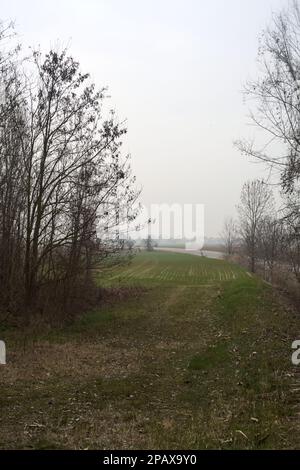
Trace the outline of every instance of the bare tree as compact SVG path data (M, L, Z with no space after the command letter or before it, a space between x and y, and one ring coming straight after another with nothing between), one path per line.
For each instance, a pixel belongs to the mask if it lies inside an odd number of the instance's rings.
M23 107L23 89L18 72L18 48L7 49L1 46L3 41L7 42L14 33L12 26L0 23L0 279L1 285L0 300L9 309L13 306L22 292L20 292L20 274L23 222L21 213L24 200L23 193L23 169L21 165L21 146L20 135L24 130Z
M44 58L38 51L33 53L30 69L31 75L30 82L15 66L1 72L0 77L4 86L4 98L0 112L0 277L6 287L7 298L3 302L9 304L16 289L22 294L28 312L37 308L46 294L60 288L65 305L77 290L77 284L91 279L91 268L105 256L120 249L118 226L122 223L134 220L136 214L135 203L138 193L135 189L128 156L122 157L120 150L122 136L127 130L117 122L113 112L105 119L102 114L102 104L105 97L105 90L96 91L87 74L82 74L78 63L65 52L50 51ZM103 237L106 228L111 235Z
M245 88L245 95L257 104L256 108L251 111L250 117L253 124L262 131L266 139L260 149L253 142L243 140L236 143L243 153L265 163L271 168L279 172L282 191L287 196L285 200L286 206L286 214L294 220L295 216L300 220L300 189L299 185L300 177L300 11L298 2L294 0L279 14L274 16L272 25L264 33L261 40L259 51L259 57L261 74L258 79L247 84Z
M233 255L237 244L238 236L238 232L237 225L233 218L230 217L225 219L222 233L221 235L224 241L227 255Z
M243 153L261 161L279 173L284 203L283 214L281 218L285 228L286 249L289 254L288 258L295 276L299 280L298 269L298 249L300 233L300 139L300 12L299 3L295 0L289 2L288 6L278 14L274 16L272 25L265 31L262 37L259 52L259 59L261 67L261 73L258 79L247 84L245 88L245 95L256 103L256 108L252 110L250 117L254 125L262 131L266 138L262 149L255 146L254 142L242 141L236 143Z
M144 244L147 251L153 251L154 249L154 243L152 238L151 235L147 235L149 236L144 240Z
M284 245L286 257L288 262L295 277L299 284L300 282L300 229L297 217L293 218L289 217L285 220L284 229L284 239L285 245Z
M258 256L258 246L260 225L271 207L272 203L272 193L264 181L258 180L253 180L255 181L246 182L243 187L238 208L240 219L240 229L245 251L249 259L250 268L252 272L255 272L257 258Z
M258 249L259 257L264 261L264 275L265 279L272 283L273 283L274 270L278 262L283 262L283 250L285 245L284 240L284 227L282 222L273 216L267 215L260 223L258 232Z

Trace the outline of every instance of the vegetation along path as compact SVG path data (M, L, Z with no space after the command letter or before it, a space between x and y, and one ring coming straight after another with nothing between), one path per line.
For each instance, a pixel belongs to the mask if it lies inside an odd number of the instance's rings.
M175 253L145 252L139 254L131 264L97 273L97 282L117 294L97 310L89 312L70 326L25 337L12 328L1 331L1 338L5 340L8 348L8 364L1 368L0 401L0 448L275 448L294 448L300 445L295 420L291 419L297 399L292 391L293 371L290 358L292 341L300 323L298 316L283 306L271 288L239 267L224 261Z

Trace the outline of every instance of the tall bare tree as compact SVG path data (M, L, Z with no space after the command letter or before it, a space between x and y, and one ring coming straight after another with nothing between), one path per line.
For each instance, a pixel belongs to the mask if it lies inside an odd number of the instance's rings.
M238 208L240 219L240 226L241 234L244 244L244 248L249 259L250 271L255 272L257 257L258 259L258 253L259 231L261 223L271 208L272 204L272 194L269 188L263 180L253 180L245 183L242 189Z
M284 246L286 258L297 281L300 283L300 228L299 223L297 217L293 218L289 217L284 221Z
M0 299L9 309L15 303L20 294L20 270L21 260L23 220L21 214L24 200L23 185L23 169L21 163L21 155L22 151L20 137L24 130L23 105L24 101L23 96L24 90L18 72L18 47L10 49L6 47L1 47L3 42L7 42L14 33L12 26L0 23L0 280L1 286Z
M250 116L254 125L265 132L267 143L262 150L256 149L253 142L242 141L238 142L240 149L246 154L256 158L278 169L281 175L281 182L284 190L290 193L299 192L300 158L299 150L300 138L300 13L298 1L292 1L287 8L274 17L272 26L265 31L262 37L259 52L259 59L261 67L261 73L257 80L247 83L244 94L257 104L256 108L252 110Z
M272 215L266 215L260 223L259 227L258 242L258 249L259 257L264 261L264 276L269 282L273 283L274 271L277 263L281 263L285 260L283 253L285 246L285 233L282 221Z
M77 290L76 285L90 279L90 270L103 256L120 248L117 227L123 222L134 220L136 215L135 204L138 193L135 189L128 156L122 158L120 145L126 129L115 120L114 112L104 119L102 110L105 90L96 90L88 75L81 72L78 63L64 51L60 52L51 50L45 57L34 51L30 65L30 81L15 67L0 71L0 78L4 84L3 99L0 114L0 277L7 284L5 304L9 304L14 295L12 286L22 294L28 312L37 308L46 294L60 287L65 301ZM109 231L110 236L102 237L106 227Z
M224 241L226 251L227 255L232 255L234 252L236 248L238 237L238 230L237 225L233 218L231 217L230 217L225 219L222 233L221 235Z
M265 137L264 145L257 146L253 141L241 141L236 144L243 153L263 162L278 174L283 196L284 206L281 218L287 229L286 233L292 265L297 258L300 224L300 88L300 9L298 0L292 0L279 14L274 15L272 25L265 30L261 40L259 51L260 73L259 78L248 83L245 88L245 95L257 105L252 109L250 116L252 122L258 129L262 130Z

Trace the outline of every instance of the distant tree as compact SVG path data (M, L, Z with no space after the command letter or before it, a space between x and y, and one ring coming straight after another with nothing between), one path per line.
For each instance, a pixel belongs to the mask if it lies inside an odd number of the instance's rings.
M272 193L263 180L253 180L255 181L246 182L243 187L241 192L240 201L238 208L240 219L240 229L245 251L249 259L250 268L252 272L255 272L257 258L258 256L259 232L261 224L265 217L269 212L272 206Z
M231 255L234 253L237 243L238 236L238 232L237 225L233 218L230 217L225 219L222 233L221 235L224 241L225 247L225 248L227 255Z
M145 246L147 251L153 251L155 244L153 240L152 239L151 235L148 235L148 236L144 241Z
M128 238L126 241L125 245L128 250L131 251L132 251L135 245L135 240L131 239L133 238Z

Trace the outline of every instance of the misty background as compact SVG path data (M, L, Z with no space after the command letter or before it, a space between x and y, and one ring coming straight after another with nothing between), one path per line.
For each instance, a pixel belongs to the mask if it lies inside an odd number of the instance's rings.
M13 21L25 54L29 46L39 47L45 52L52 46L68 47L71 53L81 64L83 71L89 71L97 86L107 86L110 99L107 103L108 108L115 109L119 120L127 120L128 133L124 141L123 151L132 155L133 170L142 189L142 204L165 203L199 203L205 205L205 236L216 236L220 234L225 216L233 215L244 180L267 176L264 166L243 158L233 144L234 139L255 136L257 131L248 124L247 114L248 104L243 103L242 88L246 80L257 75L258 67L256 60L260 34L269 22L272 14L287 4L285 0L197 0L155 0L149 1L123 0L64 0L51 2L11 0L2 2L2 20Z

